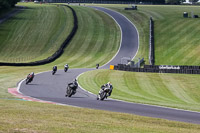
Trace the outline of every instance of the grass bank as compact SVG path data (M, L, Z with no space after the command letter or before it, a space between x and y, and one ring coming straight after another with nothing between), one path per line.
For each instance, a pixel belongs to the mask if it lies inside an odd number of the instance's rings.
M106 83L110 80L114 87L114 89L111 98L123 100L133 102L141 103L158 105L171 107L184 109L191 110L200 111L200 97L199 99L200 91L200 84L199 86L200 76L196 75L172 74L168 74L148 73L126 72L122 71L102 70L96 71L90 71L85 73L79 77L79 82L82 87L97 95L101 85Z
M200 129L200 125L190 124L186 123L174 122L166 120L144 117L133 115L120 113L116 113L107 111L103 111L88 109L77 108L65 106L47 104L41 103L22 101L4 100L0 99L0 131L3 132L47 132L51 133L60 132L67 132L74 133L81 132L85 133L89 132L98 133L135 133L151 132L164 133L171 133L175 132L180 133L187 132L198 133Z
M19 5L28 7L2 24L0 26L0 62L26 62L39 60L44 59L48 57L54 53L60 46L64 41L71 31L73 26L73 18L71 10L67 7L51 5L44 4L40 5L41 4L25 3L20 3Z

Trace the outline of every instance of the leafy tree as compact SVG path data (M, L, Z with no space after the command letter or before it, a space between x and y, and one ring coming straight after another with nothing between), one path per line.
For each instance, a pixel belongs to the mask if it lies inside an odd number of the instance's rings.
M188 0L191 2L198 2L200 0Z
M21 0L0 0L0 8L7 8L14 7L16 3L20 1Z

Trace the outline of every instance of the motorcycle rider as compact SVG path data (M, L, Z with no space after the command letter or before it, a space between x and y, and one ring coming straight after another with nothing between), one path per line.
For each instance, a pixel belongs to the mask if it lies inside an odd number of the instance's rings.
M29 81L31 82L33 80L34 76L34 72L33 72L29 74L28 73L27 79L31 80Z
M73 82L74 85L77 86L78 86L78 84L76 78Z
M64 66L64 69L68 69L69 67L68 63L67 65L66 63Z
M57 66L56 65L53 67L53 71L56 72L57 70Z
M113 87L110 81L109 82L101 86L101 89L105 88L105 87L110 89L110 91L108 93L107 97L110 96L111 96L112 91Z
M99 67L99 64L96 64L96 69L100 68Z
M75 91L74 92L76 93L76 90L78 86L77 80L76 79L71 83L73 84L75 89L74 88Z
M74 95L76 92L77 87L78 89L78 84L76 78L73 82L68 84L68 88L69 87L74 90ZM67 97L67 93L65 96Z

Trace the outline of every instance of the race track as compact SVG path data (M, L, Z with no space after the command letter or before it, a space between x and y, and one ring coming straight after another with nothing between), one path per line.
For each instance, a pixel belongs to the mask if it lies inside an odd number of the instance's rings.
M80 88L76 91L78 92L70 98L65 98L66 87L68 83L69 83L82 73L88 71L95 69L81 68L83 69L70 69L66 74L63 70L59 70L55 75L51 75L51 71L41 73L36 75L33 82L29 85L25 85L25 82L22 82L19 87L19 91L24 95L43 100L48 101L69 105L87 108L90 108L102 110L107 110L117 112L129 113L139 115L153 117L166 119L171 120L187 122L193 123L200 124L200 113L196 112L187 111L168 108L148 105L139 104L131 103L109 99L102 101L96 100L96 94L92 94ZM114 65L120 63L122 57L128 57L133 58L136 54L139 47L138 38L138 33L136 29L132 23L128 19L122 15L118 13L104 8L96 7L91 7L102 11L108 14L114 18L121 28L122 36L121 45L120 49L114 58L108 63L101 67L102 69L108 68L110 64Z

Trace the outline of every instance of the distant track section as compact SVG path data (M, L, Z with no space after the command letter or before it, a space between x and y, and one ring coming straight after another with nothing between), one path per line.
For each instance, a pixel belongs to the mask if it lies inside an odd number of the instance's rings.
M109 68L110 65L116 65L121 63L121 59L124 57L127 57L131 59L135 57L138 51L139 47L139 34L136 28L132 22L127 18L123 15L115 11L110 10L102 7L98 7L88 6L90 7L103 12L107 14L113 18L119 26L122 34L121 35L121 43L120 48L114 57L107 63L100 68L104 68L103 69Z
M74 21L74 25L72 30L68 37L66 39L58 50L51 56L45 59L37 61L25 63L12 63L4 62L0 62L0 66L34 66L41 65L53 62L54 61L61 56L63 52L65 47L67 46L74 36L78 28L78 21L76 13L73 8L67 5L62 5L65 6L71 9L71 10L73 14Z

